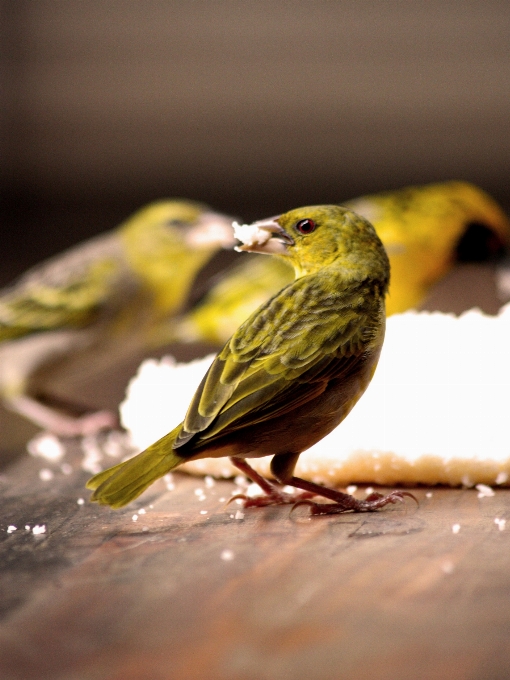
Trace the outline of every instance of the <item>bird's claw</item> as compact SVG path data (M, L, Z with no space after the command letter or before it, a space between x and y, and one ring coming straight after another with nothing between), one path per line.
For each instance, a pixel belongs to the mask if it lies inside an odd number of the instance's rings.
M394 504L400 502L404 502L404 497L411 497L418 505L418 501L412 493L405 491L396 490L385 496L377 492L372 493L363 500L358 500L351 496L344 502L320 503L306 499L300 499L294 505L291 511L292 512L300 505L310 505L310 515L316 516L321 515L338 514L351 511L354 512L373 512L389 504Z

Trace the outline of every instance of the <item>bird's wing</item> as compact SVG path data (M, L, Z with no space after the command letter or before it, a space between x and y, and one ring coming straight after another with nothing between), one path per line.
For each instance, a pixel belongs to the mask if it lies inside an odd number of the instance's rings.
M324 390L330 380L346 374L352 370L376 335L379 321L374 305L369 305L366 313L362 312L368 291L367 283L351 287L349 291L330 291L331 283L318 276L301 278L287 287L256 312L241 326L214 361L194 396L175 444L176 448L185 444L197 435L204 440L245 425L246 421L259 422L284 413L314 398Z
M107 302L111 301L124 279L128 279L128 273L117 236L113 232L93 239L70 250L29 271L9 288L4 290L0 297L0 341L28 335L32 333L64 328L80 328L93 321Z

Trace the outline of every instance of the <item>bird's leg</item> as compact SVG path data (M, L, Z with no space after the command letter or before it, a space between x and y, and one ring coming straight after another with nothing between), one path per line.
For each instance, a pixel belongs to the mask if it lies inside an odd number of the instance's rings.
M231 463L253 482L259 485L265 494L264 496L248 497L242 493L235 496L229 500L244 499L244 507L255 507L271 505L288 504L292 504L312 497L316 494L307 492L298 494L288 493L281 491L251 467L244 458L234 457L230 457ZM294 465L299 455L297 453Z
M317 503L304 498L297 499L297 503L304 502L310 505L312 514L316 515L335 514L351 511L356 512L368 512L378 510L386 505L404 501L404 497L408 496L417 502L416 498L409 492L397 490L385 496L376 492L372 493L365 500L359 500L351 495L302 479L293 475L294 468L298 457L294 454L284 454L273 457L271 464L271 470L276 479L283 484L290 485L309 493L309 498L313 496L322 496L335 502L332 503Z
M83 414L79 416L69 415L55 408L27 395L19 395L6 400L6 405L12 410L24 416L40 427L58 436L67 437L83 436L94 434L105 429L118 429L119 425L118 418L115 413L106 410Z

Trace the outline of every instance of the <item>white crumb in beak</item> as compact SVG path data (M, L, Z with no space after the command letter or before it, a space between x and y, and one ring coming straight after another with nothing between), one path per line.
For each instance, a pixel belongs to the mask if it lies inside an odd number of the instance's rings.
M246 246L264 245L271 237L271 233L269 231L259 228L256 223L251 225L241 225L236 222L233 222L232 226L234 230L234 237Z

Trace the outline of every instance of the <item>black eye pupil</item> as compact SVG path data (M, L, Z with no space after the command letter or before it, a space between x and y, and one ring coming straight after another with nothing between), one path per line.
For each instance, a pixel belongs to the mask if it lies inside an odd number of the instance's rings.
M296 225L296 230L302 234L308 234L314 231L316 227L316 225L314 221L308 218L299 221Z

